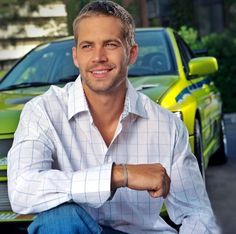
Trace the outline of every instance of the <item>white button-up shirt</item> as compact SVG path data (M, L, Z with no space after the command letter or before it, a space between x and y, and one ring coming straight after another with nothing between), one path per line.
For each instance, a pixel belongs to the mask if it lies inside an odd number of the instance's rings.
M76 202L86 209L98 223L108 225L122 231L135 234L142 233L177 233L174 229L167 225L159 215L164 202L165 202L170 218L177 224L183 223L179 232L188 234L219 233L206 190L199 171L197 161L190 150L187 131L183 123L171 113L153 102L149 98L135 90L129 82L123 111L113 139L108 148L100 133L94 124L79 77L75 82L69 83L63 88L53 86L44 94L33 99L24 106L18 127L15 133L14 142L8 156L8 184L10 201L14 211L23 214L41 212L66 202ZM113 195L110 189L111 185L111 171L113 162L130 164L153 163L162 163L171 179L170 192L166 199L150 197L147 191L137 191L126 188L120 188Z

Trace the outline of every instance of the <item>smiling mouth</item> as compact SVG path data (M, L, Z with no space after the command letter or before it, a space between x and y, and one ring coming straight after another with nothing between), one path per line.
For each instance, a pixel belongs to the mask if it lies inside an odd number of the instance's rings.
M106 67L102 68L103 67L99 68L95 68L90 70L91 74L96 77L100 78L103 77L111 71L112 71L114 67Z
M92 74L99 75L105 74L113 69L107 69L105 70L98 70L92 71Z

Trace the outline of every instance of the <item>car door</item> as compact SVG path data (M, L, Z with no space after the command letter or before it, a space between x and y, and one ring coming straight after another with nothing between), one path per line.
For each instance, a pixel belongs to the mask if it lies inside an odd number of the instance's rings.
M180 52L186 76L189 81L189 90L191 94L195 99L197 103L197 108L200 114L200 119L202 137L203 149L204 151L210 143L213 137L214 129L214 114L216 106L215 107L216 102L214 102L215 96L212 88L212 84L210 78L204 76L195 78L188 75L189 71L188 62L195 57L193 53L184 41L177 33L176 35L176 39Z

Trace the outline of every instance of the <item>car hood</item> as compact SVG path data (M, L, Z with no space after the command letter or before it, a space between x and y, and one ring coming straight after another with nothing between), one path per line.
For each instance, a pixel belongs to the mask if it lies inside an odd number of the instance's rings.
M25 103L34 97L39 95L46 91L50 87L45 86L43 87L37 87L20 89L4 91L0 92L0 134L13 134L15 131L19 120L20 114ZM160 102L161 98L169 88L171 86L175 83L178 78L177 76L149 76L147 77L135 77L129 79L135 88L148 96L156 102Z
M173 84L178 80L178 76L174 75L170 76L171 75L166 76L162 75L164 76L153 76L143 77L131 78L129 79L133 85L136 89L136 90L140 91L149 97L154 101L158 103L160 103L162 97Z
M48 87L39 87L35 88L29 88L12 90L2 91L0 93L0 138L2 134L10 134L10 135L14 133L18 124L20 114L25 103L27 102L34 97L39 95L45 91L46 91Z

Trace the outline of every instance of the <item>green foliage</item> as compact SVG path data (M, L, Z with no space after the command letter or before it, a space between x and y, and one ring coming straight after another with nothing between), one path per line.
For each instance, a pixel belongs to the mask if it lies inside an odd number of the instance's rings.
M198 49L202 49L202 44L198 39L198 34L197 30L193 29L195 28L189 27L188 27L184 25L185 26L181 26L179 31L178 32L189 46L194 50Z
M202 42L208 50L209 55L216 57L218 61L219 67L219 71L214 75L215 83L219 88L221 92L224 104L223 107L224 112L236 112L236 81L235 77L236 71L236 38L232 36L229 32L221 34L211 34L202 38Z
M214 80L216 85L221 92L222 97L223 101L223 112L236 112L236 80L235 76L236 72L236 35L231 31L227 31L223 33L219 34L213 33L198 39L197 32L195 29L186 27L187 26L182 26L179 32L180 34L185 40L193 50L198 49L202 49L204 48L208 50L208 55L216 57L218 61L219 69L217 73L212 76Z

